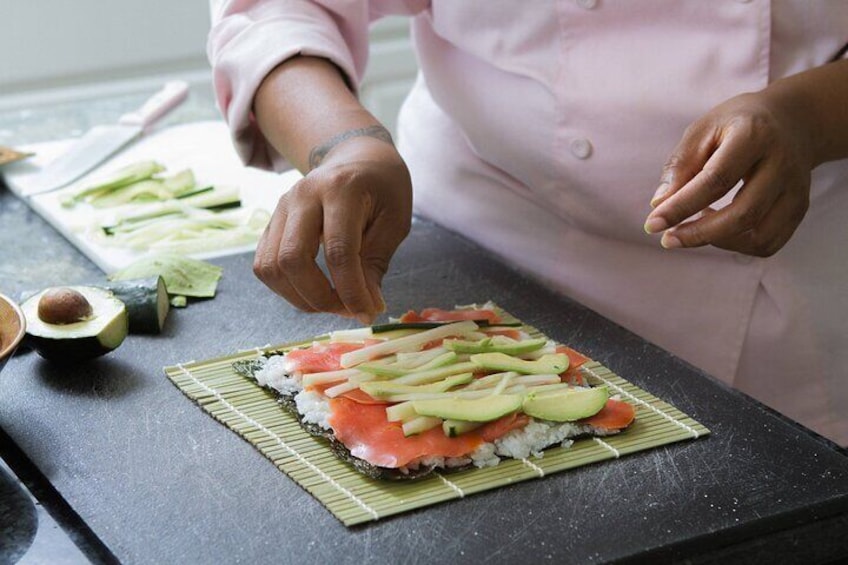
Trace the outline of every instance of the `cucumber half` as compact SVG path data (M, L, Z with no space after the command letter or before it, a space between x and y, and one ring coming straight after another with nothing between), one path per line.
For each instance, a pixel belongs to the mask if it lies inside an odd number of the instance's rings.
M170 309L170 303L164 280L161 276L157 275L152 277L137 279L107 282L104 286L126 305L129 321L129 332L135 334L157 334L161 332Z
M43 296L54 289L46 289L27 299L21 306L27 322L27 342L44 358L57 361L68 361L77 362L101 356L117 348L124 340L128 333L128 317L125 305L108 290L84 286L64 287L80 293L91 306L90 313L82 319L65 323L47 323L39 315L39 305ZM44 316L45 307L42 302L41 309Z

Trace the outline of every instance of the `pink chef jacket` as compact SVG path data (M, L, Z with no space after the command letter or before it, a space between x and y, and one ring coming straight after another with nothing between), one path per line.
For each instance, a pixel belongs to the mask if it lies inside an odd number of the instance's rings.
M848 438L848 161L829 163L814 170L811 210L791 241L772 258L758 259L713 248L665 251L642 227L664 163L688 124L720 102L741 92L760 90L775 79L825 63L848 39L848 2L795 0L572 0L517 2L510 0L376 0L268 1L230 0L219 13L208 44L218 99L243 161L256 166L282 168L285 161L266 142L252 119L251 106L256 87L269 70L298 52L332 59L358 86L368 59L368 23L386 14L411 14L414 43L422 72L399 116L399 146L412 172L416 212L480 243L553 287L717 377L845 446Z

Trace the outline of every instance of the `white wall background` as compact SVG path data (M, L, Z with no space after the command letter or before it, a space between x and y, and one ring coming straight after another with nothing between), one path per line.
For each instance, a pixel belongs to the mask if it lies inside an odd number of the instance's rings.
M207 80L209 72L205 51L206 38L210 24L209 5L219 0L0 0L0 107L15 107L41 100L55 101L79 95L82 90L89 97L99 90L119 92L121 83L156 82L165 77L179 76L188 80ZM372 29L371 60L361 94L363 102L393 131L398 108L414 79L416 67L409 40L407 19L390 18L380 22Z
M205 41L210 21L207 0L0 0L0 95L78 84L206 68Z

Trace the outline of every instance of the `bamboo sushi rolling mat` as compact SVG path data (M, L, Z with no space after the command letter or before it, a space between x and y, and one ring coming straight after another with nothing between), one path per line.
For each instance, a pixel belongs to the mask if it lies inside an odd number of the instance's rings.
M389 481L369 478L356 471L353 466L337 458L325 439L312 436L301 428L296 418L279 405L273 393L249 378L238 374L231 365L234 361L255 359L266 353L276 353L312 342L312 340L253 350L215 359L165 367L164 372L187 396L196 402L208 413L252 444L281 470L316 498L348 527L507 485L673 443L708 435L708 429L679 410L622 378L595 361L589 361L580 368L591 384L607 384L611 395L617 394L636 408L636 420L628 429L618 435L578 439L569 448L556 447L545 450L543 458L505 459L498 466L447 473L434 473L423 479L411 481ZM523 328L535 338L543 334L526 324Z

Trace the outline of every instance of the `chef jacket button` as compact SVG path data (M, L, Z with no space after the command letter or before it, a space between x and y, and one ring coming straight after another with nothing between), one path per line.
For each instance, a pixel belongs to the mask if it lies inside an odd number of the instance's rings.
M570 148L571 152L577 159L587 159L592 153L593 148L589 140L585 138L577 138L571 141Z
M594 9L597 5L597 0L576 0L577 5L581 8L588 10Z

